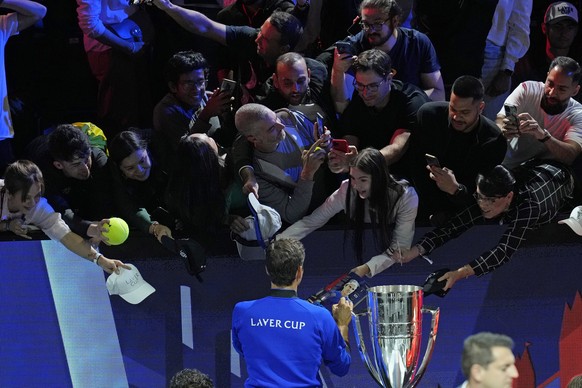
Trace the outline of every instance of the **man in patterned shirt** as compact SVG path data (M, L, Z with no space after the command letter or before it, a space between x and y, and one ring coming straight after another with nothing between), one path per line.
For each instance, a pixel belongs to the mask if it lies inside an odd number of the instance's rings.
M528 232L553 221L558 211L572 195L574 183L571 173L555 164L539 163L532 165L524 165L511 171L501 165L497 165L492 171L477 178L477 188L474 194L476 202L461 211L444 226L430 231L413 247L402 255L401 262L408 262L416 257L425 255L448 241L461 235L473 226L491 221L508 225L498 244L459 269L445 273L438 281L446 280L445 290L450 288L460 279L475 275L481 276L506 263L526 239Z

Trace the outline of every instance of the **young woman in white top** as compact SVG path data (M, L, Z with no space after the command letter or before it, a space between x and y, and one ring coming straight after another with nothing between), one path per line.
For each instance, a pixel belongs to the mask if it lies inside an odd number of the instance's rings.
M108 273L118 272L118 267L132 269L118 260L110 260L96 250L80 236L72 232L62 219L60 213L54 211L42 195L44 191L44 181L40 169L32 162L25 160L20 160L10 164L6 170L4 180L0 180L0 231L5 232L10 231L21 237L29 239L27 225L34 225L38 227L52 240L60 241L67 249L86 259L91 260Z
M393 265L392 252L410 248L414 234L418 200L415 190L404 181L396 181L389 173L383 156L379 150L367 148L359 153L350 167L350 178L342 182L339 189L327 198L325 202L312 213L287 228L278 238L295 238L300 239L327 223L333 216L341 211L346 213L353 235L353 244L359 266L351 270L360 276L373 276ZM366 223L371 224L375 243L381 252L362 265L364 227Z

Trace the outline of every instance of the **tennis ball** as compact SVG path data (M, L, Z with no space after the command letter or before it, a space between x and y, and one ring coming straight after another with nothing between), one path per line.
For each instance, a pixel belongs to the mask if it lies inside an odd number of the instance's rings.
M107 232L103 232L102 235L108 238L107 243L111 245L119 245L126 241L128 237L129 233L129 228L127 223L123 219L116 217L112 217L107 225L109 230Z

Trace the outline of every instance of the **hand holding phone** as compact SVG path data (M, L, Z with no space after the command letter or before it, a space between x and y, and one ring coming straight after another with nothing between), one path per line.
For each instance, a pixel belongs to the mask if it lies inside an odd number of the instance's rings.
M436 167L441 168L440 162L436 156L426 153L425 156L427 164L432 167Z
M224 78L221 84L220 90L221 92L225 92L231 94L233 94L235 88L237 84L235 81L228 79Z

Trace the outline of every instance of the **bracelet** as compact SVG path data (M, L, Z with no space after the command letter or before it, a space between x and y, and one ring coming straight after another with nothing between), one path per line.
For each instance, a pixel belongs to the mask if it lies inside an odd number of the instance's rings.
M538 139L539 142L544 143L549 140L552 136L548 130L546 129L544 129L544 137L542 139Z
M93 258L93 263L94 263L99 266L98 262L99 260L99 259L104 255L98 252L97 253L94 259Z

